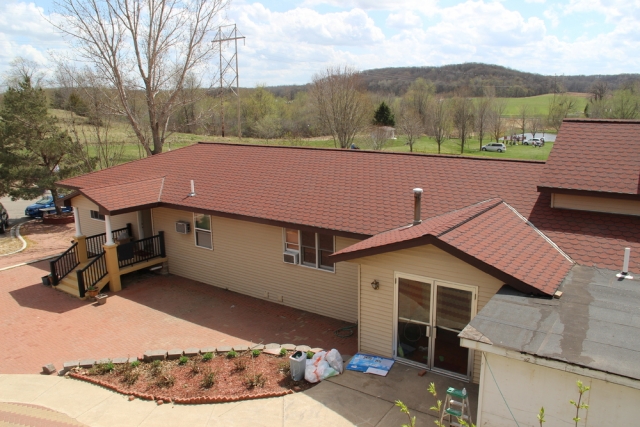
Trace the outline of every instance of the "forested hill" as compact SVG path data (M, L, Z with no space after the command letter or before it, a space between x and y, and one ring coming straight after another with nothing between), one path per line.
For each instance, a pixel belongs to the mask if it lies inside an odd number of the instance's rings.
M640 74L598 75L586 76L582 75L572 76L550 76L520 71L501 66L477 63L467 63L435 67L408 67L386 68L367 70L362 72L362 77L366 86L369 91L378 93L400 95L404 94L411 83L420 77L435 84L436 93L452 93L461 88L468 88L471 96L481 96L484 92L486 87L494 87L496 97L519 97L540 95L554 92L555 87L560 91L579 92L588 92L595 81L602 80L608 84L609 89L614 90L627 83L640 79ZM268 89L279 96L289 97L299 90L305 90L306 86L276 86Z

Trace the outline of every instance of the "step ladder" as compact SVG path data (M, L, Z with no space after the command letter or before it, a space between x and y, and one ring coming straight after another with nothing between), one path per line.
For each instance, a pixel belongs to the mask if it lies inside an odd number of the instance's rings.
M459 390L452 387L447 389L445 405L440 416L440 424L444 426L444 421L448 422L448 426L453 427L460 427L463 425L458 420L464 420L470 427L472 423L470 412L470 407L466 388Z

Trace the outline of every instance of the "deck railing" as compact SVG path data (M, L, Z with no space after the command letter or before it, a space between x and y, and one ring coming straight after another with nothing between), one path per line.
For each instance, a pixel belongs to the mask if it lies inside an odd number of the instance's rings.
M106 233L107 232L87 237L86 239L87 257L90 258L100 255L103 251L103 246L106 242ZM115 242L118 237L122 232L126 231L129 237L133 237L132 231L131 224L127 223L126 227L112 231L112 237Z
M50 271L52 278L52 285L57 286L62 279L79 265L79 260L77 250L77 241L70 248L57 258L50 261Z
M81 298L85 296L86 289L97 284L98 282L108 274L106 264L105 251L92 260L85 268L77 271L77 278L79 294Z
M127 243L122 243L117 246L119 267L121 268L138 263L143 262L156 257L165 257L166 255L164 241L164 232L159 230L159 234L151 237Z

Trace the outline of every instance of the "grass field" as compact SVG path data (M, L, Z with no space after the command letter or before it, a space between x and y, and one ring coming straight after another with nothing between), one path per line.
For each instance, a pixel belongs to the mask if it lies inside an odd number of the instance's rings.
M522 105L529 105L530 115L548 116L549 104L553 97L553 94L546 94L537 96L521 98L498 98L507 102L507 106L504 114L507 116L517 116ZM576 99L576 112L581 116L588 101L588 94L570 93L568 95Z
M167 139L163 151L170 151L202 141L208 141L262 145L301 146L323 148L334 148L334 143L332 139L323 139L319 138L310 140L299 139L295 140L285 139L274 139L267 141L263 139L211 136L180 133L172 133ZM472 139L467 142L463 155L502 158L537 160L546 160L553 145L552 143L547 143L543 148L536 148L529 146L508 146L506 153L484 152L480 150L479 143L476 139ZM123 161L126 162L139 159L147 156L137 141L128 124L122 121L112 124L109 133L109 140L114 141L124 141ZM414 152L421 153L438 153L438 147L433 138L423 136L414 145ZM401 136L394 140L389 140L383 151L409 152L409 147L406 143L406 138ZM440 154L460 155L460 142L456 139L443 141ZM50 110L51 114L57 116L61 125L68 125L70 118L70 113L62 110ZM89 139L90 143L94 142L92 134L93 127L81 125L78 129L85 132ZM365 138L358 138L354 143L365 150L368 144ZM483 145L492 142L488 139L483 141Z

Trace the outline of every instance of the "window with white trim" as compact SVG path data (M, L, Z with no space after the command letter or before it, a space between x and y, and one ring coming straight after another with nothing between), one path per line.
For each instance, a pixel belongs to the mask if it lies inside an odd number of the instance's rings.
M299 254L298 263L304 266L330 271L334 271L335 268L334 263L327 257L334 253L334 236L326 234L312 232L286 228L284 229L285 245L285 251Z
M194 214L195 242L196 246L209 249L213 249L212 239L211 224L211 216L203 214Z
M91 218L96 220L105 221L105 215L101 214L97 211L93 210L90 211Z

